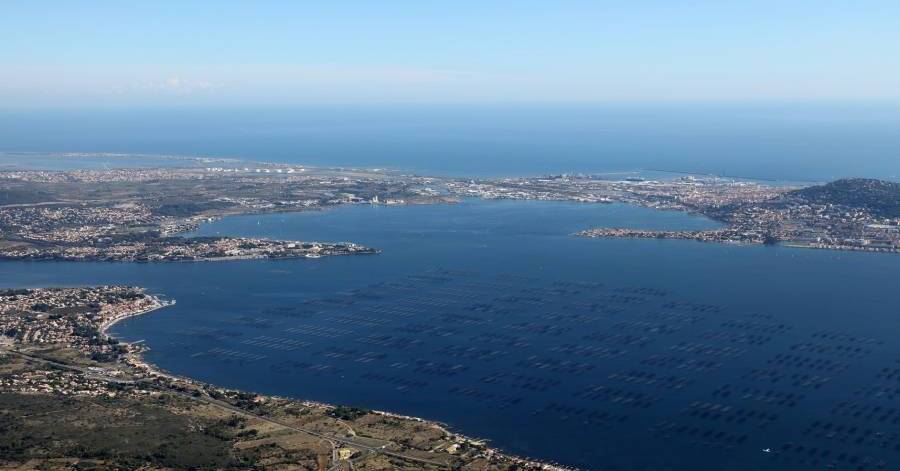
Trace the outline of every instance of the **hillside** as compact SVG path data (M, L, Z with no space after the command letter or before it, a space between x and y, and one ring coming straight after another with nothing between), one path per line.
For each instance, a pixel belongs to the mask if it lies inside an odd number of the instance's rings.
M874 179L854 178L850 179L842 179L822 185L805 188L791 192L794 196L799 196L812 203L823 204L833 204L866 209L875 216L895 218L900 217L900 183Z

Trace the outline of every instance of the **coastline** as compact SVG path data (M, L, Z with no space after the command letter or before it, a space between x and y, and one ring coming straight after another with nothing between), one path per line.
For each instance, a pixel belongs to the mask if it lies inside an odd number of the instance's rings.
M105 263L120 263L124 264L133 263L143 264L156 263L184 263L221 262L255 260L281 260L314 259L338 256L365 255L376 255L382 253L382 249L371 249L371 251L338 253L319 255L310 254L300 255L278 256L255 255L214 257L190 259L156 260L140 260L97 258L81 258L77 259L45 257L45 258L36 257L32 258L19 258L0 256L0 261L21 262L82 262Z
M308 241L276 240L265 238L221 237L219 238L200 238L208 247L202 247L197 253L186 255L178 253L174 255L155 252L146 252L123 255L117 252L107 253L68 253L69 248L51 247L50 252L40 253L37 248L24 249L14 254L4 253L0 254L0 261L27 261L42 262L46 261L69 262L149 263L225 261L240 260L285 259L318 258L345 255L373 255L381 253L380 249L364 246L351 242L330 242ZM174 245L164 248L172 250L189 246L193 239L178 238L173 244L184 243L184 246ZM253 247L232 247L242 243L257 244ZM223 243L232 245L225 247L210 247L208 246ZM111 250L121 250L117 245L105 248ZM128 249L143 250L145 247L132 247ZM211 242L207 239L216 239Z
M448 426L440 422L424 418L377 410L370 410L369 413L384 417L421 423L440 431L457 445L483 447L487 458L508 461L525 469L538 469L544 471L581 471L577 468L563 465L544 460L522 457L505 452L501 449L488 447L489 440L475 438L450 430ZM149 378L160 377L175 381L180 381L199 387L205 386L224 389L218 386L188 377L167 372L144 358L143 350L131 352L118 361L144 372ZM104 322L97 330L106 338L119 340L106 331L120 321L150 313L176 304L176 300L163 300L155 295L147 295L157 304L147 309L119 316ZM250 391L239 391L248 392L270 399L294 402L306 405L314 405L328 409L334 409L339 406L333 404L289 397L261 394ZM309 430L300 430L306 433L315 435L327 440L348 443L358 447L358 444L344 441L337 437L332 437ZM287 426L274 419L265 419L274 423ZM245 414L254 415L247 411L240 411ZM380 450L391 456L391 452Z
M119 322L131 318L143 315L175 304L176 300L163 300L154 295L146 295L156 304L150 308L119 316L116 317L103 322L98 328L98 332L103 336L109 338L115 338L107 333L107 330Z
M779 244L777 244L786 247L802 249L823 250L870 253L883 253L900 254L900 248L895 249L879 247L864 247L840 245L833 245L814 243L807 243L790 241L786 241Z
M704 243L742 245L752 246L767 245L801 249L808 249L852 252L900 254L900 248L844 245L790 240L778 241L770 243L760 239L748 239L730 238L726 229L703 231L668 231L646 230L619 228L595 228L574 232L571 236L592 239L634 239L657 240L677 240L692 241Z

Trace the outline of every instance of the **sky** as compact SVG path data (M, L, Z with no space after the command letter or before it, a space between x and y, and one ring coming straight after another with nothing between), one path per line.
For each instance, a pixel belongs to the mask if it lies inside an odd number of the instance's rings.
M689 1L501 1L245 1L154 1L150 2L3 0L0 18L0 108L189 105L271 105L421 103L506 103L859 101L863 102L900 101L900 1L883 1Z

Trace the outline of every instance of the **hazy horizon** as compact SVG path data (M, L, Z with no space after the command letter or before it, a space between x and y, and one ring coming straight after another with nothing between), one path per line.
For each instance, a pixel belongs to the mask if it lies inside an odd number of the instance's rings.
M397 169L433 175L476 176L520 176L551 173L588 173L651 168L780 180L830 180L843 177L862 176L897 180L898 171L900 108L887 106L865 107L851 105L639 106L598 106L574 105L319 106L294 107L198 108L148 108L140 109L0 111L0 152L107 152L194 155L313 165Z
M98 1L73 3L37 1L6 1L0 23L0 64L5 76L0 82L0 109L45 108L347 104L502 103L762 103L799 102L900 103L900 58L891 45L900 43L900 33L894 20L900 13L900 4L884 1L859 2L851 8L839 2L779 2L766 0L739 4L705 1L677 5L666 2L515 2L393 3L333 2L326 4L211 2L132 4Z

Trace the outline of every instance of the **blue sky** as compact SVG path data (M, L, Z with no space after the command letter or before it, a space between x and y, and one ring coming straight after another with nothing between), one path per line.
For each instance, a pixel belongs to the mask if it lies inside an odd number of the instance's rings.
M900 1L590 1L509 1L277 2L177 1L129 2L4 0L0 17L0 107L264 104L538 102L612 102L900 101Z

